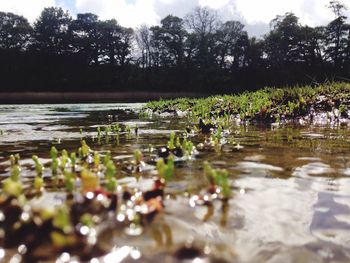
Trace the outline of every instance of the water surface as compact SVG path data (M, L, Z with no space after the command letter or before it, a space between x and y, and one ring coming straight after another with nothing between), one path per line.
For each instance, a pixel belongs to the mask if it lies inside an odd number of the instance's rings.
M227 140L221 151L201 151L194 159L176 167L176 175L167 188L164 212L158 215L152 225L139 237L129 237L121 235L115 230L108 229L99 242L103 248L111 251L116 248L131 247L137 249L142 262L163 262L162 258L184 244L193 243L210 256L199 263L212 258L220 258L229 262L350 262L350 135L348 127L262 126L245 125L239 126L232 124ZM37 154L43 161L48 163L50 146L54 145L59 149L76 150L82 138L86 138L91 148L102 152L110 150L115 161L118 162L131 159L135 149L142 149L146 161L150 159L150 154L146 152L150 144L156 148L167 143L171 130L181 135L187 125L194 125L190 120L169 118L139 118L137 112L143 104L62 104L60 105L0 105L0 128L4 133L0 138L0 172L2 176L8 176L9 172L8 156L13 153L20 153L23 166L22 176L29 176L34 173L30 167L32 154ZM234 195L226 207L219 201L212 207L200 206L190 207L187 191L198 192L206 187L202 167L205 160L216 168L226 168L229 172ZM112 140L100 142L96 140L96 126L118 122L122 125L139 126L139 135L121 136L118 143ZM139 181L125 173L120 173L120 180L130 184L147 185L147 179L152 177L152 173L146 172ZM196 145L204 140L204 135L195 135L191 139ZM108 256L97 260L108 262ZM135 262L128 258L119 262ZM47 199L56 199L47 195Z

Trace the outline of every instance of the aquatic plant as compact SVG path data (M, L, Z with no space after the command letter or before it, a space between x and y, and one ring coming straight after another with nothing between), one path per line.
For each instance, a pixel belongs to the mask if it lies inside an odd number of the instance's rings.
M35 165L35 169L37 173L37 176L40 176L41 178L43 171L44 168L37 155L33 155L32 157L32 161L33 160Z
M16 155L11 155L10 158L11 167L10 172L10 176L13 181L19 181L20 177L21 170L19 162L20 158L20 155L18 154L14 154Z
M209 164L209 163L205 161L203 165L204 172L209 181L212 188L213 188L212 192L216 192L215 188L220 186L220 192L222 193L222 197L225 199L229 198L231 194L231 188L228 176L228 174L227 170L223 169L213 169Z
M186 112L189 118L197 117L203 119L202 131L207 131L205 120L210 123L210 119L225 119L226 121L233 116L238 117L243 121L269 122L280 121L283 114L288 119L292 119L300 116L304 116L309 113L312 106L319 106L321 110L330 110L337 107L344 115L348 109L344 105L350 101L350 83L339 83L326 83L315 87L307 86L300 87L266 88L253 92L244 92L240 94L233 95L213 96L199 99L183 98L170 100L150 101L144 108L160 114L171 109L175 111L180 110Z
M58 159L58 152L55 146L52 146L50 152L51 161L51 165L52 175L57 175L58 173L58 168L59 164Z
M166 183L168 182L173 178L175 169L174 161L174 157L172 156L171 155L168 159L167 163L165 163L163 158L160 158L157 162L156 166L158 173L159 177L164 179Z
M170 133L170 138L167 144L167 147L171 150L175 149L175 133L173 132Z

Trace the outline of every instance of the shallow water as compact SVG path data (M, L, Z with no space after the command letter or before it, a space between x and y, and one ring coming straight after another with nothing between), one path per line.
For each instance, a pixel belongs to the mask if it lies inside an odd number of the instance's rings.
M236 126L232 125L226 143L220 152L210 151L199 152L195 159L176 167L176 176L167 186L164 212L160 213L142 235L135 237L122 235L115 229L105 228L99 241L102 248L112 252L94 262L133 262L141 256L140 262L163 262L165 256L184 244L192 243L202 249L210 257L183 262L210 262L215 257L231 262L350 262L350 130L346 127L256 126ZM49 149L53 144L59 149L76 150L80 143L81 138L85 137L92 149L103 152L110 150L116 162L130 159L135 149L142 149L146 162L149 158L148 149L150 143L155 148L166 144L171 130L181 134L187 125L191 124L189 120L165 118L141 119L133 110L139 110L142 104L70 104L64 105L0 105L0 129L5 132L0 137L0 176L9 176L8 155L20 152L23 176L33 175L31 157L35 153L46 163L49 159ZM225 168L229 171L233 194L227 205L217 202L212 207L202 206L191 207L186 193L190 190L196 193L205 187L206 183L203 177L202 164L206 159L214 168ZM139 135L121 136L118 144L113 140L100 142L96 141L96 126L115 123L139 127ZM153 172L146 172L137 180L127 173L121 173L120 180L146 189ZM45 195L40 205L52 205L60 201L58 192ZM190 139L197 144L204 140L204 135L196 135Z

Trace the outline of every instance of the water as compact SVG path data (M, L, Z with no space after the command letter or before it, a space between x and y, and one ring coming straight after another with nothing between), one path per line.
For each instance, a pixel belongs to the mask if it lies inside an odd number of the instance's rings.
M271 126L232 126L227 141L220 152L210 151L200 151L196 158L176 167L176 176L167 187L164 212L157 215L153 223L146 228L143 234L135 237L121 234L119 230L106 227L101 233L98 246L111 253L99 258L97 262L133 262L141 256L140 262L164 262L165 258L171 262L178 262L173 256L177 249L187 244L199 247L205 257L183 262L218 262L214 258L224 259L228 262L350 262L350 134L348 127L319 127ZM158 118L154 119L140 119L133 110L139 110L142 104L77 104L73 105L0 105L0 129L5 133L0 138L0 173L3 177L9 175L8 155L20 152L23 176L33 175L31 156L36 153L49 167L49 149L53 144L59 149L76 150L82 137L86 138L91 148L102 152L110 150L115 161L119 163L131 159L135 149L141 149L144 153L146 162L151 157L147 152L150 143L155 148L166 144L171 130L181 134L190 123L187 119ZM207 186L202 167L205 160L216 168L224 168L229 171L233 194L228 203L214 202L212 206L190 206L188 192L198 193ZM118 145L113 141L98 143L95 138L97 125L116 123L139 127L139 135L121 136ZM151 171L145 173L137 180L126 172L120 173L120 181L146 188L152 175ZM45 194L41 205L52 205L60 202L59 193ZM196 144L204 141L204 135L195 135L190 139ZM0 255L8 252L1 250Z

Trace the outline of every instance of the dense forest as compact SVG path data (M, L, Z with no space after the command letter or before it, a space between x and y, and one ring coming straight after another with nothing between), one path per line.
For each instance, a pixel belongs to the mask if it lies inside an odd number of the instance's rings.
M344 14L345 6L337 1L331 1L328 7L334 14L334 20L325 26L313 27L301 25L297 16L290 12L272 19L269 32L262 38L250 37L244 29L244 25L238 21L221 21L216 12L208 8L198 7L183 18L170 15L164 18L158 26L141 26L136 29L121 27L116 20L100 20L97 15L90 13L78 14L74 20L69 13L58 7L45 8L38 19L31 25L25 17L10 13L0 12L0 71L2 91L146 91L193 91L209 93L227 92L231 93L247 89L251 90L265 86L275 86L316 83L328 80L350 80L350 27Z

